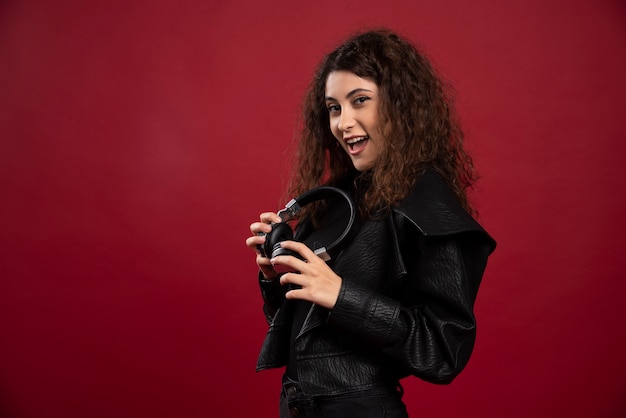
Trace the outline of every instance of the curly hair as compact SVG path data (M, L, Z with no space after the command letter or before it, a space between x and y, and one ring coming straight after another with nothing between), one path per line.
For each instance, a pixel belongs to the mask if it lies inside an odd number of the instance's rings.
M356 179L366 186L359 204L361 217L379 217L407 196L417 178L429 167L440 173L467 212L473 213L465 191L476 181L471 157L464 150L464 135L457 121L447 88L437 75L426 57L409 42L389 30L375 30L356 35L326 56L318 67L304 99L302 118L302 130L295 158L289 191L293 196L320 185L332 185L348 178ZM375 82L380 90L379 120L384 129L384 145L373 168L363 173L357 173L349 157L332 134L329 123L329 115L325 102L325 88L328 75L335 71L346 71ZM314 215L318 209L314 207L308 211Z

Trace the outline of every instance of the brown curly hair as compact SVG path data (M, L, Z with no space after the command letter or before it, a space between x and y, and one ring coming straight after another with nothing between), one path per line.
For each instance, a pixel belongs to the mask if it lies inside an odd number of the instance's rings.
M370 31L354 36L325 57L319 66L304 98L301 136L295 156L294 173L288 190L292 196L321 185L332 185L348 178L358 179L367 187L359 204L362 217L379 217L406 197L417 178L429 167L438 172L445 180L465 209L472 214L466 191L475 181L472 159L463 148L464 136L455 116L447 88L437 76L429 61L410 43L393 32L384 29ZM381 126L385 126L385 144L373 168L366 173L357 173L349 157L332 134L329 123L329 114L325 102L325 88L328 75L334 71L349 71L360 77L374 81L379 88ZM307 211L314 214L318 211L314 206Z

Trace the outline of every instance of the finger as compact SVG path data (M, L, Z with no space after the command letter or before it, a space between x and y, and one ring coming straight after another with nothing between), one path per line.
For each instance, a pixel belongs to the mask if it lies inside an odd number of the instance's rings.
M264 236L255 235L247 238L246 238L245 242L248 247L252 248L259 244L262 244L261 240L265 240Z
M270 262L268 258L258 255L256 260L257 264L261 271L263 275L266 279L272 279L276 277L277 276L277 272L274 268L272 264Z
M269 270L274 270L274 266L273 265L268 258L258 255L256 259L257 265L261 268L265 268Z
M316 295L308 289L303 287L299 289L292 289L285 293L285 297L288 299L296 299L305 300L316 304L322 307L329 309L333 309L335 305L337 300L337 296L327 292ZM282 283L282 277L281 280Z
M311 301L306 292L304 289L293 289L286 292L285 297L288 299L298 299L307 300ZM282 279L281 277L281 281L282 283Z
M296 257L289 255L281 255L279 256L273 257L270 261L273 266L280 266L287 267L292 270L301 272L307 267L307 262L300 259Z
M308 246L303 243L290 240L280 242L280 245L284 248L296 252L301 255L303 259L309 262L314 261L319 258Z
M266 223L277 223L282 222L282 220L276 213L272 212L265 212L260 215L260 218L261 222Z
M272 229L271 225L269 223L259 222L255 222L250 225L250 231L254 234L265 233L269 233Z
M285 273L281 276L280 281L281 285L291 284L301 286L305 285L304 284L305 277L301 274L292 272L289 272Z
M292 288L284 295L288 299L299 299L309 301L326 308L331 309L335 306L339 293L341 285L341 278L333 283L326 280L321 282L317 279L312 279L305 274L287 273L280 278L281 285L290 284L299 285L301 288Z

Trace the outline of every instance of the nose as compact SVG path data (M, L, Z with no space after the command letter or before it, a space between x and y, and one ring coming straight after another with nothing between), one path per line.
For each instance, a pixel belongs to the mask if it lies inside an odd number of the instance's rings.
M342 109L342 111L338 119L337 126L338 130L342 131L346 131L355 126L355 121L352 112L346 109L346 110Z

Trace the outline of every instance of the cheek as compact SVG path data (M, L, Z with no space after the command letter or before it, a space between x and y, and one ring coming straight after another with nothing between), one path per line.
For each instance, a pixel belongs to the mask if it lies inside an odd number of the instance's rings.
M334 124L332 120L330 120L329 127L332 134L338 141L342 136L341 132L337 129L336 124Z

